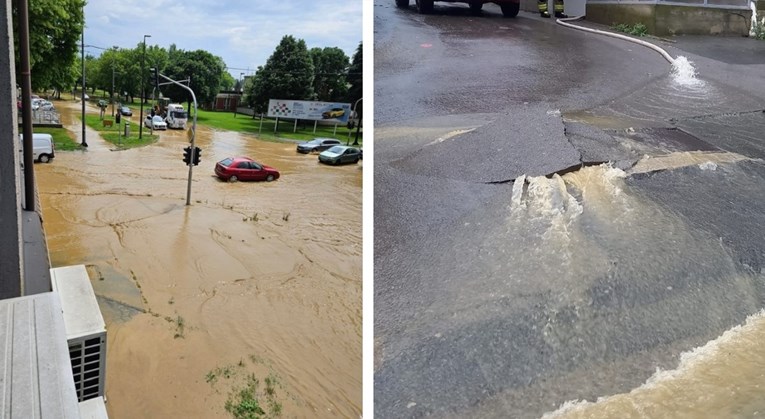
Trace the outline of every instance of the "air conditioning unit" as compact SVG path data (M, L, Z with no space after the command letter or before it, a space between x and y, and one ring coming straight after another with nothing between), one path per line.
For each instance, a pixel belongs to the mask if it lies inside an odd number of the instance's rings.
M81 419L68 359L61 305L56 293L50 292L21 297L0 300L0 418L40 418Z
M80 402L91 399L104 396L105 382L106 352L106 334L105 323L101 314L85 265L75 265L66 267L54 268L50 270L53 291L57 292L60 297L69 352L77 397Z
M80 419L108 419L108 415L103 397L97 397L79 403Z

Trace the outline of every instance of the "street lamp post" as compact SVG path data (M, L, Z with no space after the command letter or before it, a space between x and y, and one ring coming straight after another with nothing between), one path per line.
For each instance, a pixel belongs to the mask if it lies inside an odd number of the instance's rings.
M144 85L145 77L144 65L146 45L146 38L151 37L151 35L144 35L143 40L143 52L141 62L141 73L140 77L141 81L141 98L139 99L140 107L140 116L139 125L140 123L139 132L139 140L143 139L142 138L143 118L143 104L145 93L145 89Z
M353 145L359 145L358 141L359 133L361 122L361 118L356 111L358 103L362 101L363 98L359 98L354 104L353 111L353 113L357 115L358 117L358 121L356 125L356 132L355 139Z
M85 104L85 91L86 87L85 76L85 53L84 34L85 26L84 22L85 18L84 7L83 8L83 24L81 40L81 49L82 71L82 85L81 100L82 122L82 134L81 147L89 147L86 141Z
M115 88L115 66L116 52L119 48L117 46L113 46L114 55L112 69L112 88L111 92L110 99L112 106L112 118L114 118L115 114L114 94Z

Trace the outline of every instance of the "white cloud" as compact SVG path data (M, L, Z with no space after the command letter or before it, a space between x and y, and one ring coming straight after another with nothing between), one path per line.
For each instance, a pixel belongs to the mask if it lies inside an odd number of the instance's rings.
M284 35L290 35L305 41L308 48L319 47L340 47L351 57L362 38L362 0L338 1L287 0L271 1L252 1L238 0L215 2L196 0L156 0L149 2L134 0L123 0L119 2L106 2L99 0L91 0L85 7L86 20L85 43L106 48L114 45L131 49L141 43L145 34L150 34L146 44L167 48L172 44L183 50L202 49L221 57L228 66L237 69L229 71L237 78L242 69L251 69L250 74L260 65L264 64ZM98 50L87 52L97 54Z

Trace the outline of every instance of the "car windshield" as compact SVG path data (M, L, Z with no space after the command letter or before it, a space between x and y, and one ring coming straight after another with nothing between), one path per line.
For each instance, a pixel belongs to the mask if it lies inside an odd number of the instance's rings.
M343 152L344 148L341 146L334 146L327 150L329 152L333 153L340 154Z
M163 122L162 118L159 116L154 116L153 118L153 122L157 123L158 122Z
M218 163L223 166L228 167L230 166L233 160L231 158L227 158L223 160Z
M187 115L185 111L174 111L170 114L175 118L187 118Z

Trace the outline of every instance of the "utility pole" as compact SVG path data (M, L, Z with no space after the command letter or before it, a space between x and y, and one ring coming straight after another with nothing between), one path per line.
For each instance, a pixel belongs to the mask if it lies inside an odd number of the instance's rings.
M139 100L140 105L139 136L139 140L143 139L142 138L143 118L143 109L145 93L145 74L144 67L146 44L146 38L152 35L144 35L143 40L143 51L141 61L140 73L141 85L141 97Z
M114 94L115 88L115 66L116 52L118 48L117 46L113 46L114 55L113 59L112 68L112 87L110 99L112 106L112 118L114 118L115 114Z
M22 124L23 146L24 186L24 211L36 211L35 198L35 186L33 150L33 128L31 104L31 85L30 42L28 17L29 15L28 0L21 0L18 2L20 46L22 102ZM21 288L23 295L23 284Z
M362 97L355 102L354 107L354 113L356 113L359 117L356 127L356 132L355 139L353 145L359 145L358 140L361 123L362 119L360 115L356 111L358 103L362 101Z
M85 26L83 22L82 34L81 39L81 49L82 71L82 87L81 96L82 126L82 134L81 147L88 147L86 140L86 133L85 110L85 92L86 88L85 61L85 53L84 34ZM84 11L84 5L83 8L83 21L85 16Z

